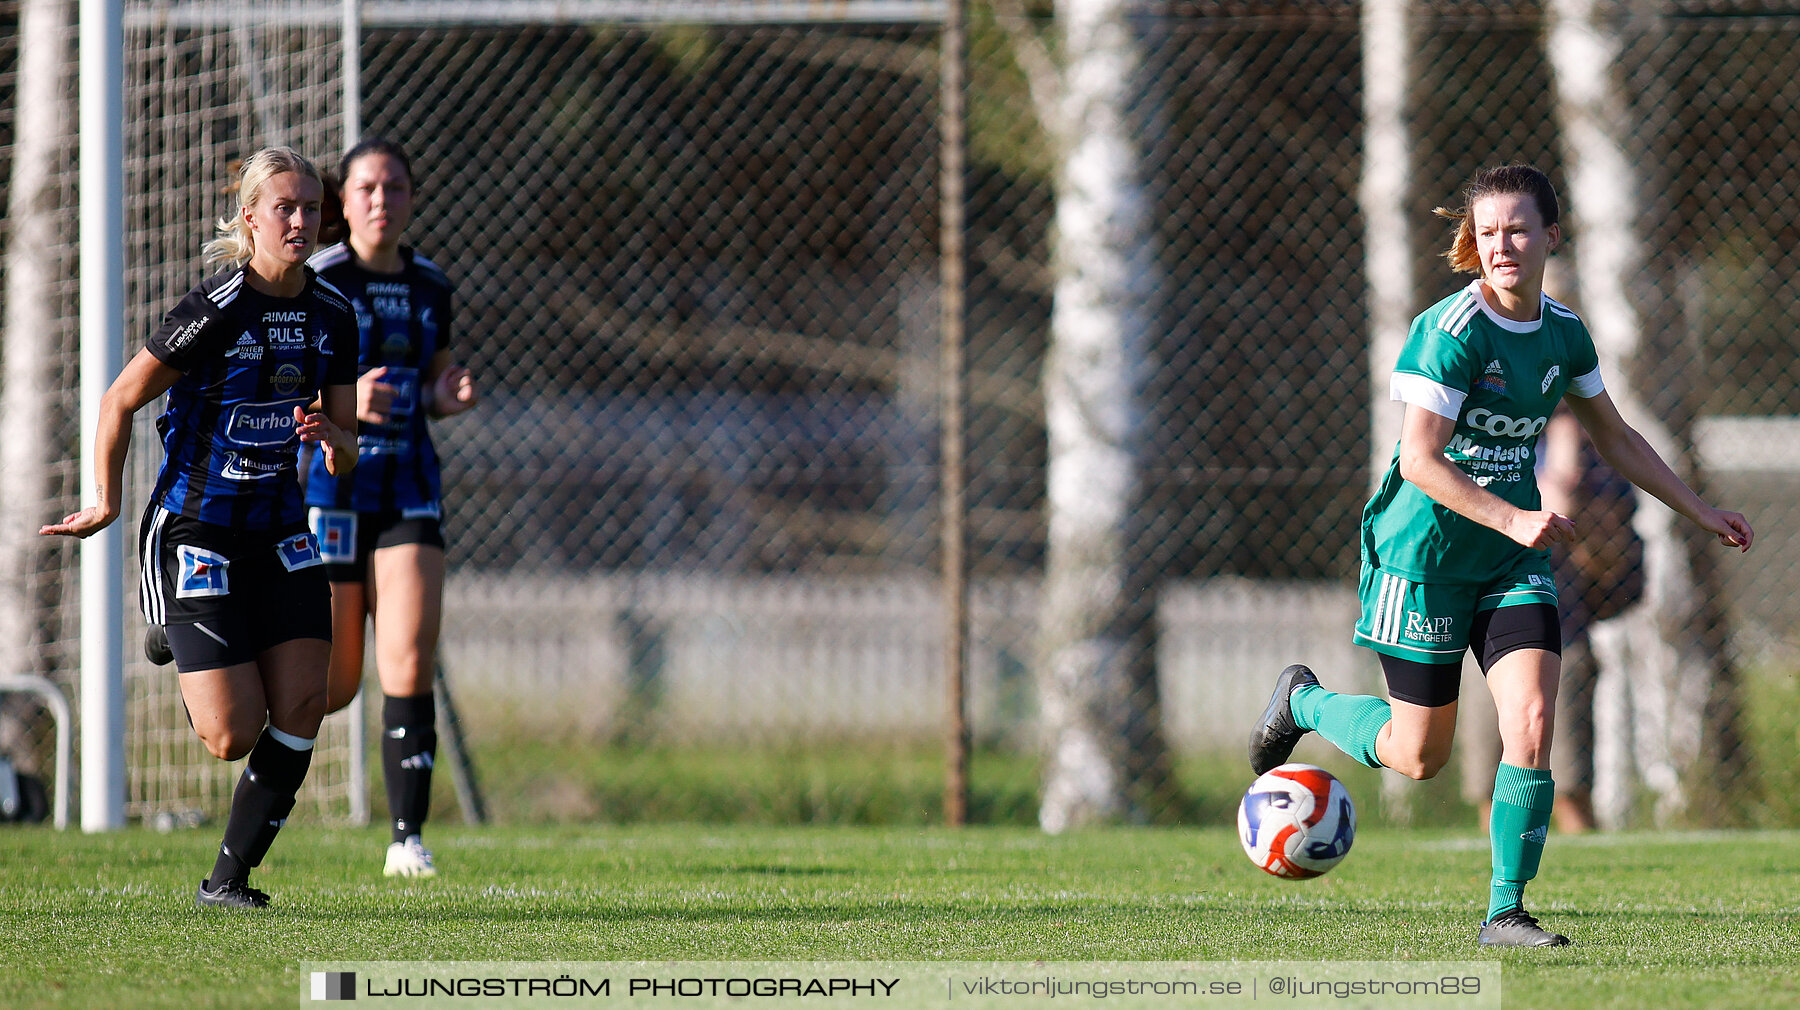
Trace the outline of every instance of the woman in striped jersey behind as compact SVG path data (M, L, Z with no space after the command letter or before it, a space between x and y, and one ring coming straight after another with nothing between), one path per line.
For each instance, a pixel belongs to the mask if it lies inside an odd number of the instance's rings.
M348 239L320 250L310 264L349 297L358 324L357 387L360 462L354 476L341 479L315 458L306 487L309 520L327 561L335 642L329 678L328 710L346 707L360 687L368 623L373 622L376 673L382 689L382 760L392 832L383 870L388 877L419 878L437 874L432 854L423 843L436 743L434 677L445 569L439 466L427 419L459 414L477 402L474 380L451 354L453 286L441 269L400 241L413 213L414 180L408 155L392 140L373 137L354 146L340 162L339 181Z

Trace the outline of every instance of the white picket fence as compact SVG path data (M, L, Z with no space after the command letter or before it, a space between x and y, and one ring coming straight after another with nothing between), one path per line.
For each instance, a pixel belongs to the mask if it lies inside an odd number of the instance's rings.
M447 590L443 654L471 719L501 709L511 717L608 734L620 719L648 720L667 739L790 739L797 734L850 738L868 735L933 735L945 724L941 606L933 581L899 578L852 580L672 576L565 578L454 575ZM1290 662L1303 661L1363 690L1372 686L1373 666L1348 643L1357 603L1346 586L1218 580L1168 587L1160 598L1160 667L1167 729L1176 748L1196 751L1237 738L1264 703L1271 675ZM973 592L969 695L972 723L979 736L1028 739L1035 725L1029 662L1036 620L1034 586L1016 583L978 585Z

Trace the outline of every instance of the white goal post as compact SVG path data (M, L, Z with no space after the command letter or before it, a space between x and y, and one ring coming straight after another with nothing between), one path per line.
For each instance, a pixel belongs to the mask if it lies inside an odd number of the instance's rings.
M122 0L81 0L79 8L80 270L83 281L80 308L82 503L94 503L92 451L100 398L123 362L124 307L123 66ZM116 830L125 824L122 523L116 523L85 541L81 548L81 821L84 832Z

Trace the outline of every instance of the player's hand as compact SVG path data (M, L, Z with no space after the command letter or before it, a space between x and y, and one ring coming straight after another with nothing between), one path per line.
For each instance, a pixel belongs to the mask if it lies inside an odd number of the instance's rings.
M1553 544L1573 542L1575 535L1575 526L1567 516L1551 511L1532 511L1520 510L1514 514L1503 532L1511 539L1523 546L1536 549L1545 549Z
M68 515L59 523L47 524L40 527L40 535L61 535L85 538L111 524L117 517L118 511L101 505L87 507L76 513Z
M451 365L438 374L433 383L432 392L432 412L439 417L447 417L463 412L478 403L478 394L473 377L466 367L459 365Z
M296 406L294 412L296 432L302 442L315 442L321 445L327 470L334 476L341 476L355 466L358 450L354 436L332 422L328 415L321 412L308 413L304 407Z
M1752 527L1742 514L1719 509L1711 509L1695 518L1695 522L1705 530L1716 535L1721 545L1738 548L1741 553L1749 549L1754 538Z
M395 395L398 391L396 387L383 381L388 371L387 366L380 366L364 373L357 379L357 416L360 421L375 424L387 423Z

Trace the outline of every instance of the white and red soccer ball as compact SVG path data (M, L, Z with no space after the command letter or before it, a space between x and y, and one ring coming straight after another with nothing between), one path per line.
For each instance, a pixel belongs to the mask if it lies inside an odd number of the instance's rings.
M1354 838L1356 818L1354 806L1344 785L1326 770L1304 763L1288 763L1277 767L1257 778L1240 801L1237 820L1241 844L1252 862L1271 875L1287 879L1304 879L1319 876L1338 864L1348 854Z

